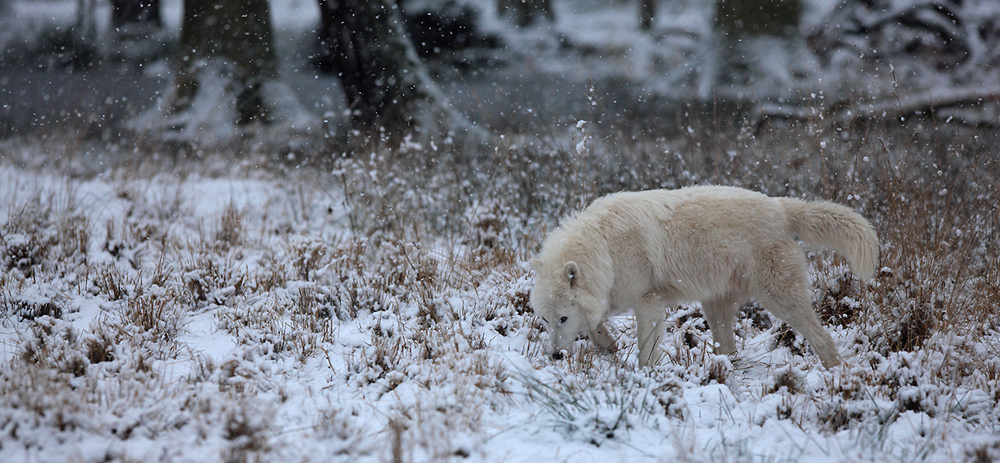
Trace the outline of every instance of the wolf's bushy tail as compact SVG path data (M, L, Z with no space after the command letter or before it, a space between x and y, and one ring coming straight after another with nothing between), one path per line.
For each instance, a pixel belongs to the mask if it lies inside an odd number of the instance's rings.
M797 236L806 243L823 245L846 257L854 273L860 278L866 280L873 277L879 262L879 241L872 225L864 218L853 210L843 205L825 201L817 201L811 202L793 198L775 198L783 205L789 224L789 231Z

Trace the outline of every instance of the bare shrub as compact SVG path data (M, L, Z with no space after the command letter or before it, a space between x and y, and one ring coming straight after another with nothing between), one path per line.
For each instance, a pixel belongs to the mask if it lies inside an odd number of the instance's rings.
M218 305L223 305L237 297L244 296L247 291L247 274L235 264L230 256L220 256L209 251L195 249L191 260L183 262L181 266L181 277L189 299L201 305L213 304Z
M32 299L32 300L17 298L8 301L6 297L3 305L7 306L7 312L15 314L23 320L32 320L44 316L55 318L62 318L63 314L63 308L59 305L51 300L42 300Z
M49 369L79 377L85 375L88 364L88 359L83 356L79 346L80 340L79 334L70 324L51 318L37 319L32 327L30 336L22 343L20 357L25 363L42 368Z
M682 413L675 406L676 398L671 398L679 381L674 372L662 369L646 374L628 371L620 366L606 367L602 369L593 369L572 374L556 373L554 377L539 378L528 372L522 372L515 378L524 385L528 397L539 403L552 418L556 425L576 435L584 441L600 447L606 441L614 441L638 423L660 416L678 416Z
M819 295L819 302L816 308L822 321L828 324L846 327L854 325L865 308L860 301L861 284L845 273L839 273L832 284L822 289Z
M147 364L150 360L169 358L176 356L180 347L176 341L184 326L185 313L182 308L180 295L176 291L164 290L131 296L124 300L115 314L111 322L122 338L130 340L131 345L139 347L133 351L135 361L143 365L139 370L146 371L152 370Z
M78 214L71 214L61 218L57 225L57 233L60 250L61 258L66 259L78 259L85 265L88 259L90 239L90 221L88 217Z
M1000 460L1000 439L995 441L986 443L976 443L967 445L964 451L964 461L968 463L992 463Z
M376 332L372 335L370 348L357 348L345 358L349 374L353 377L351 381L363 385L378 384L379 395L393 390L404 382L405 376L400 368L407 364L414 346L402 337L382 334L376 325Z
M47 258L58 241L54 233L48 229L49 216L52 212L51 206L46 206L36 203L27 203L18 207L11 212L7 222L0 230L0 243L2 247L0 255L6 271L13 270L18 270L27 277L33 277L38 267L47 262Z
M357 411L340 408L334 406L327 409L321 410L317 419L314 429L318 436L326 440L334 442L333 455L367 455L374 450L370 444L366 443L365 439L370 432L361 420Z
M104 325L99 325L92 327L91 332L84 333L83 338L87 358L91 364L96 364L115 360L116 356L116 346L118 342L116 336L106 330Z
M271 425L267 418L269 414L266 410L261 410L259 406L253 406L249 403L237 403L225 411L223 426L223 437L227 442L222 451L222 461L229 463L257 463L267 460L266 455L271 449L270 439Z
M168 233L168 227L163 227L161 222L156 220L142 219L135 217L108 219L105 223L105 238L102 249L117 260L126 262L134 269L141 269L144 258L152 252L151 246L158 244L163 247L167 241Z
M289 273L285 267L285 263L273 254L267 253L262 260L261 264L258 269L249 273L247 285L255 293L267 293L277 288L281 288L286 284L290 277Z
M222 252L223 251L242 245L245 233L243 223L245 214L243 210L238 209L231 200L225 207L219 220L214 235L214 241Z
M6 424L14 426L30 426L33 422L42 424L56 432L73 432L85 426L90 420L91 410L84 398L94 393L92 384L83 383L83 387L72 387L73 376L64 374L58 370L21 364L0 365L0 403L4 408L23 410L27 416Z
M806 387L804 375L802 371L790 366L786 366L776 370L764 390L764 394L773 394L783 389L790 394L798 394L806 392Z
M291 260L295 276L299 279L305 281L309 281L312 275L319 267L325 263L327 255L327 248L325 244L319 240L312 237L292 237L287 245L286 252Z
M333 313L331 309L332 302L328 294L310 286L300 286L294 297L294 302L291 317L292 323L298 328L321 334L322 342L330 342L333 338Z
M292 354L298 362L304 362L320 351L322 346L333 341L335 337L334 324L328 309L318 304L316 299L325 300L325 296L319 296L311 289L300 289L292 300L253 299L238 302L232 306L223 306L215 315L218 326L234 335L240 343L252 346L259 354L274 358L287 354Z
M135 294L141 292L143 288L140 274L132 272L126 272L122 270L115 264L105 264L97 267L96 271L93 275L93 284L98 293L105 295L112 301L117 301L122 300L131 294Z

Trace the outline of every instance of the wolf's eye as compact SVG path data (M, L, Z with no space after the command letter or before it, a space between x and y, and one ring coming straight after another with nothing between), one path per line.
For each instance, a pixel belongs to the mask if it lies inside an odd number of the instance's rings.
M560 323L564 323L567 322L568 318L567 316L564 316L560 318Z
M543 317L542 318L543 322L547 324L549 323L547 319Z

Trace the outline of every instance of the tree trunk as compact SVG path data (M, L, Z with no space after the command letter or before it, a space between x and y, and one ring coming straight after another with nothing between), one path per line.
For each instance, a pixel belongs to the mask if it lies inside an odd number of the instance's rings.
M308 134L318 120L300 104L293 91L278 78L277 61L274 50L268 0L185 0L180 46L174 61L174 79L169 88L152 107L128 121L125 127L148 136L205 147L231 146L233 142L260 134L270 136L260 141L281 140L285 142L300 134Z
M92 44L96 42L97 35L96 10L96 0L77 0L77 6L75 22L75 27L80 39L88 44Z
M555 18L551 3L551 0L499 0L497 4L498 15L512 14L516 25L520 27L526 27L542 19L546 20L550 22L554 22Z
M780 43L789 44L796 40L803 8L803 0L717 0L712 33L705 37L700 55L703 61L698 86L698 97L705 100L719 97L718 91L723 83L731 89L746 88L758 73L777 68L787 69L790 64L790 55L786 48L771 48L767 65L762 65L761 55L757 53L760 49L755 47L755 40L763 36L781 39ZM766 85L770 88L784 87L788 78L772 72L773 78L786 80ZM774 56L780 56L779 61L775 62Z
M144 29L159 29L162 25L162 20L160 12L160 0L111 0L112 13L111 20L112 27L118 30L131 26L137 25Z
M338 73L352 114L352 125L368 134L374 129L384 129L393 135L413 130L428 133L440 130L447 132L459 128L468 128L472 125L449 106L437 85L433 82L410 41L405 34L401 15L395 0L318 0L321 12L320 46L333 71Z
M656 0L640 0L639 24L641 30L647 31L651 30L655 19L656 5Z
M736 39L752 36L768 35L783 37L792 36L797 33L803 8L802 0L718 0L715 21L715 28Z
M255 121L268 121L268 116L261 90L263 82L276 76L276 62L273 46L268 0L225 0L210 2L199 0L185 0L180 46L180 62L176 78L173 111L187 110L198 95L199 81L205 78L223 77L232 80L232 92L236 97L237 123L244 124ZM206 71L222 74L214 77L199 75Z

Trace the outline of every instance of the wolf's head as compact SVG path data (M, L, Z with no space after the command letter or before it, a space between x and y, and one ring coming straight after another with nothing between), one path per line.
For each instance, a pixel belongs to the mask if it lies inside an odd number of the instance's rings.
M532 265L536 271L536 281L530 295L530 303L536 314L540 316L549 333L552 349L551 354L554 359L562 359L564 349L571 354L574 341L581 332L587 333L595 340L595 331L600 320L591 320L584 308L591 297L585 288L586 280L579 266L573 261L563 263L561 267L554 268L538 259L532 259Z

